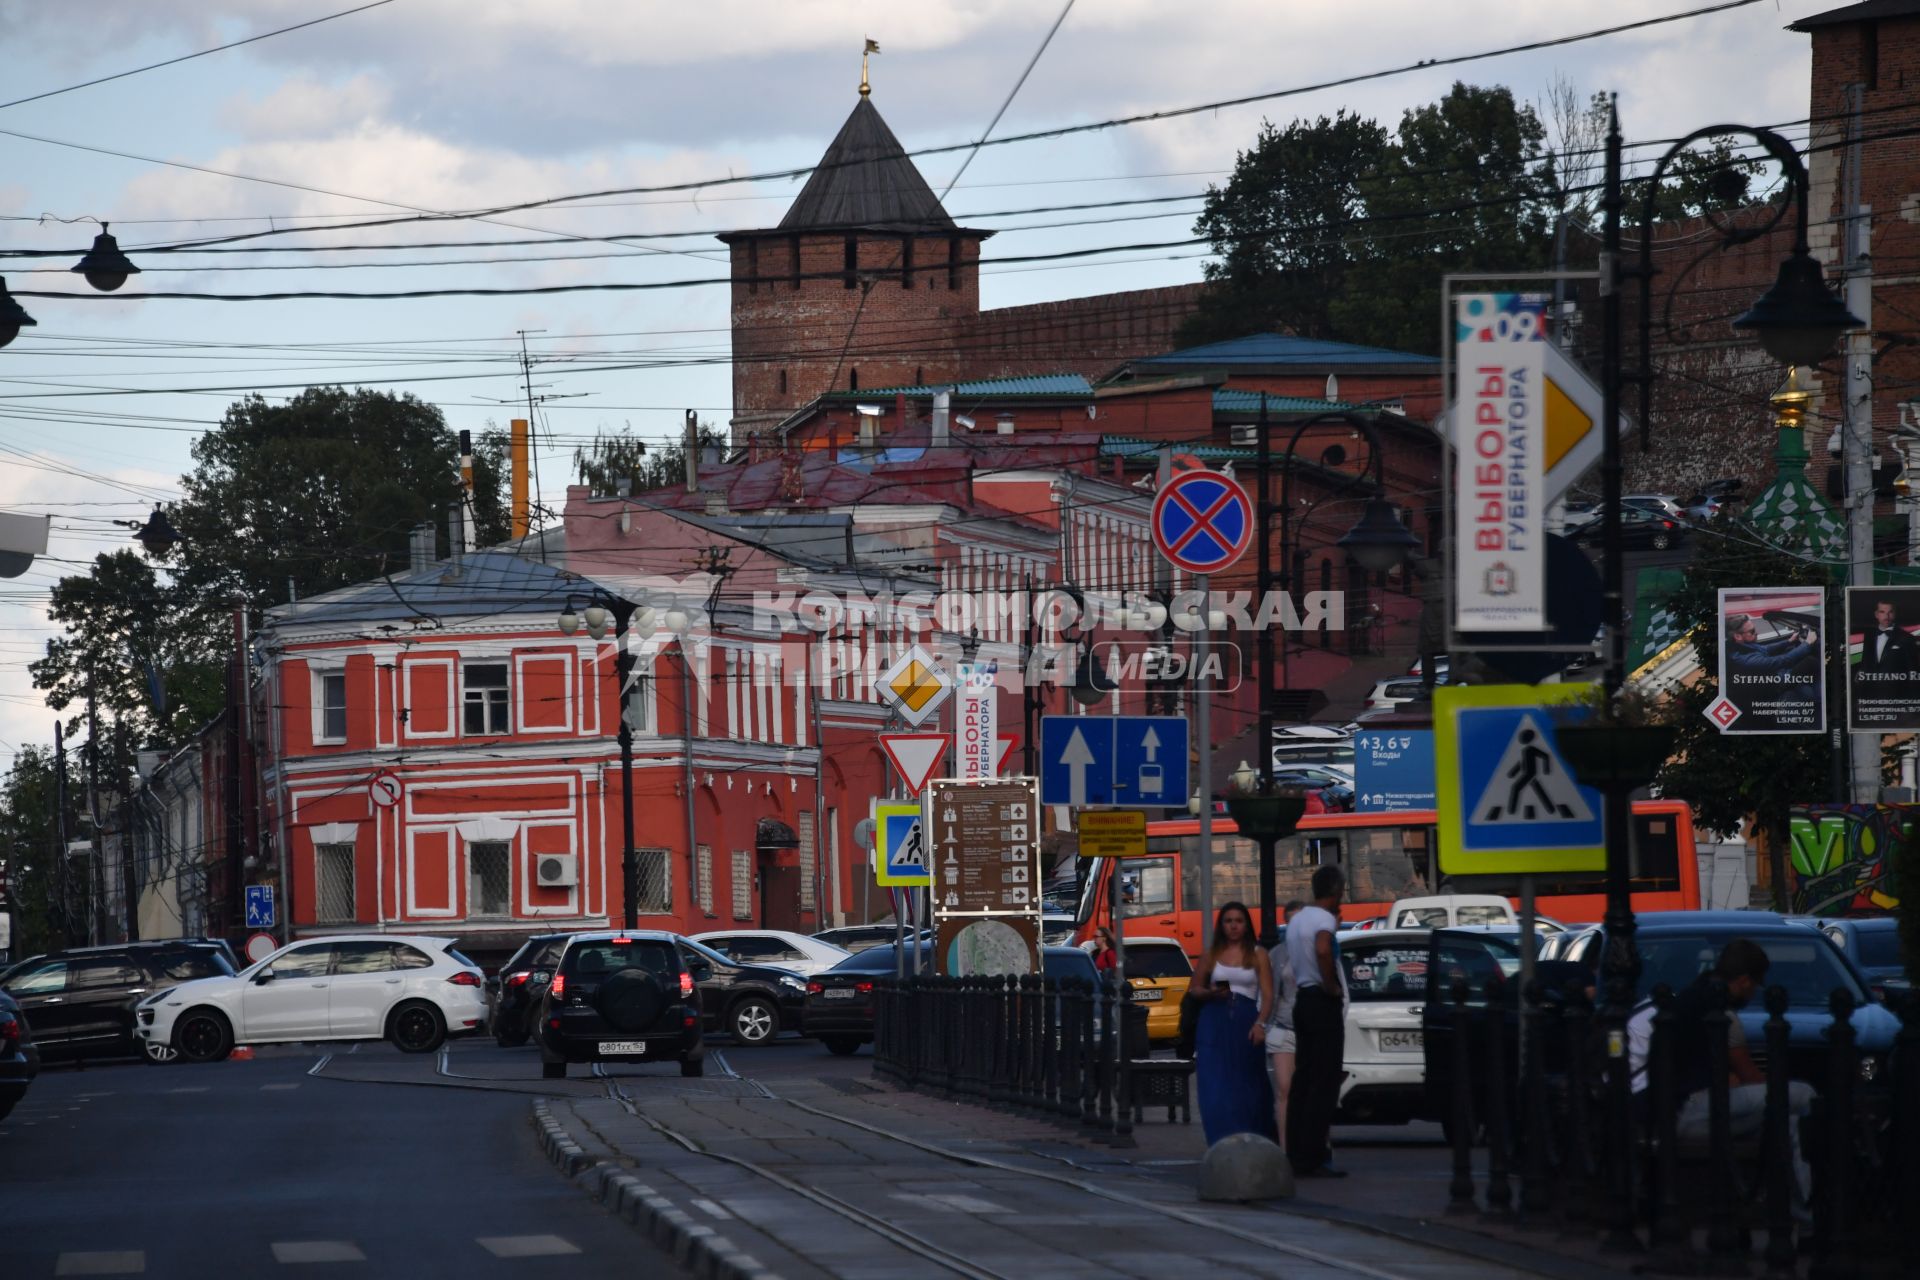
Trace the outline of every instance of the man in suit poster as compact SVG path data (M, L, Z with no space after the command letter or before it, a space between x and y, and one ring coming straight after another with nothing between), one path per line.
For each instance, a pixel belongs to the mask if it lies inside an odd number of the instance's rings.
M1847 594L1850 665L1848 680L1851 728L1861 731L1900 732L1920 729L1920 646L1911 629L1920 624L1920 587L1852 587Z

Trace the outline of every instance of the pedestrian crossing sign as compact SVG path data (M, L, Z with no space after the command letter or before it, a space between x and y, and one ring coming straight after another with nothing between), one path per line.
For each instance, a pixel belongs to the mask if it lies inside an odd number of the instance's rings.
M1605 870L1602 797L1570 773L1555 741L1555 723L1586 714L1587 685L1444 686L1435 691L1435 737L1439 870L1444 875L1543 873Z

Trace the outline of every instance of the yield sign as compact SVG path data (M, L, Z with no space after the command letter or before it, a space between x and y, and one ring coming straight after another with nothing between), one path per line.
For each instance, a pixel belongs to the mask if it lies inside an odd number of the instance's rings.
M879 741L912 796L918 796L927 782L938 769L949 743L949 735L936 733L879 734Z
M1218 572L1233 564L1245 550L1253 534L1254 520L1250 501L1233 478L1204 469L1175 475L1156 495L1150 521L1153 540L1164 557L1179 568L1198 574Z

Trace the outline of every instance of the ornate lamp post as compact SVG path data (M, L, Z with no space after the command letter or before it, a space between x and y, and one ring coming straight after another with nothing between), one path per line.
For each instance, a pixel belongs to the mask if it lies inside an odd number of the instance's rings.
M597 641L605 638L611 629L617 644L615 668L616 698L620 711L618 735L622 774L623 845L622 874L623 928L637 928L638 862L635 844L635 821L633 791L633 730L627 707L635 661L631 646L631 625L637 617L643 630L652 631L656 612L597 587L582 596L570 596L558 621L559 630L571 637L584 625L590 637ZM585 605L576 612L576 603Z

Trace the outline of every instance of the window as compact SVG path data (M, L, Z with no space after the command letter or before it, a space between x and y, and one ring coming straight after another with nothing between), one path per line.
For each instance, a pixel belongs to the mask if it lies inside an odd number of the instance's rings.
M778 393L783 396L788 393L788 372L784 369L778 371Z
M346 923L355 920L354 847L350 842L315 845L316 899L316 922L321 923Z
M69 973L68 986L70 990L79 991L135 987L142 984L142 975L126 955L92 956L73 960Z
M505 916L510 914L511 898L510 845L506 842L476 842L468 846L470 884L469 889L469 916Z
M463 672L464 732L469 735L502 735L510 732L510 719L508 669L505 663L468 665Z
M340 975L390 972L395 969L393 944L376 941L347 941L335 944L335 973Z
M857 367L854 367L849 370L849 390L857 391L859 388L859 375Z
M735 919L753 919L753 855L750 851L734 850L731 856L731 878L732 914Z
M844 238L843 253L843 287L849 289L856 287L858 272L858 238L850 235Z
M322 672L319 677L321 713L320 740L328 742L344 742L347 736L346 679L344 672Z
M642 848L636 850L637 862L637 906L642 913L663 914L672 912L672 884L670 852L663 848Z
M901 282L904 289L914 288L914 237L910 235L902 236L901 249Z
M210 948L187 948L178 950L165 950L151 953L148 965L161 980L178 982L214 976L230 976L234 971L223 956Z
M1126 974L1129 979L1192 978L1193 966L1180 945L1143 944L1124 939Z
M751 239L747 242L748 256L748 272L749 294L757 293L760 273L759 254L759 241Z
M812 811L802 811L797 818L798 857L800 874L799 909L805 913L816 910L816 880L817 876L816 833L814 818ZM775 697L781 692L776 686Z
M67 964L63 961L52 961L8 981L6 990L15 997L57 994L65 989L67 978Z
M712 852L710 846L703 844L696 846L696 890L698 906L703 913L709 917L713 916Z
M1408 1000L1423 996L1426 987L1427 947L1426 942L1373 944L1348 942L1338 949L1349 996L1354 1001Z
M273 971L277 980L326 977L329 972L334 944L316 944L286 951L272 961L268 967Z
M948 239L947 272L947 287L950 291L960 289L961 253L961 239L954 235Z
M1123 865L1121 884L1121 915L1126 918L1170 913L1174 911L1173 859L1169 857L1142 859L1128 859Z
M431 966L433 962L429 956L416 948L403 944L392 944L392 967L401 970L426 968ZM458 954L449 949L448 955L458 958Z

